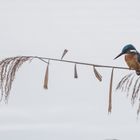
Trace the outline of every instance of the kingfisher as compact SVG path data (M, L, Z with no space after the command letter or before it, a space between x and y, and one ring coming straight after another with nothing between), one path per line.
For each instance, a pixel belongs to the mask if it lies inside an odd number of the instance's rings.
M132 44L127 44L129 45L124 46L120 54L113 59L116 59L121 56L124 55L125 55L125 61L129 68L130 69L135 70L137 75L140 75L140 54Z

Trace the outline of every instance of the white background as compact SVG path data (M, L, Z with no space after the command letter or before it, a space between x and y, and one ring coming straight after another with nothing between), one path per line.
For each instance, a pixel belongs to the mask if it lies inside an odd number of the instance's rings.
M49 75L49 90L43 90L43 83L46 66L47 65L38 60L34 60L30 63L24 64L18 72L12 88L8 104L0 103L0 138L4 140L14 139L41 140L101 140L114 138L122 140L140 140L139 132L140 128L136 114L137 104L132 108L130 97L126 99L126 93L116 92L115 88L119 80L130 71L120 70L115 70L113 86L113 110L111 115L108 115L107 109L108 107L108 98L109 84L111 69L98 68L103 77L101 84L95 77L93 73L92 67L77 65L79 79L73 79L73 74L74 65L65 63L51 61ZM65 59L92 63L97 64L121 66L126 66L122 57L114 61L113 59L121 50L124 45L131 43L140 51L139 35L140 37L140 2L136 0L79 0L0 0L0 59L7 57L21 55L35 55L47 57L60 58L62 53L65 48L69 50L68 54L65 57Z

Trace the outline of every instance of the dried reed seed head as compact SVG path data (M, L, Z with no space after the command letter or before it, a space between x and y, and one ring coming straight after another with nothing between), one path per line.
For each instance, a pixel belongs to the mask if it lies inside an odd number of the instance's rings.
M119 90L117 89L121 89L121 91L123 91L127 92L127 96L130 94L131 98L131 102L133 106L137 101L139 101L139 105L137 111L137 115L139 115L140 111L140 94L139 96L140 88L140 77L138 77L135 73L131 73L129 74L128 74L122 78L120 82L118 84L116 89ZM130 92L130 87L132 91L131 93L128 94L128 92Z
M6 101L7 99L8 101L9 94L11 89L12 83L15 77L16 72L24 62L25 62L32 59L31 57L22 56L18 56L16 57L12 57L4 59L0 62L0 83L1 93L1 97L2 99L4 95Z
M128 95L128 92L129 94L130 88L132 85L133 80L135 76L133 74L132 77L131 76L127 86L126 87L125 93L126 91Z
M140 111L140 100L139 98L139 103L137 111L137 117L139 115Z
M140 77L138 77L135 82L134 85L131 99L132 103L132 106L134 104L138 97L138 93L140 88L140 80L139 82Z
M121 79L116 88L116 90L117 90L121 89L123 92L124 88L126 91L125 85L129 85L128 89L131 85L132 83L132 81L130 79L133 74L134 73L129 73L131 74L128 74Z

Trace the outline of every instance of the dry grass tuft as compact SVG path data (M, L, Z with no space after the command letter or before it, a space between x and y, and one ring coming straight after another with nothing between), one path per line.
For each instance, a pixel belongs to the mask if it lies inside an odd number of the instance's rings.
M15 75L17 71L23 63L29 60L31 60L31 57L19 56L15 57L12 57L4 59L1 61L0 62L0 82L1 96L1 100L2 100L4 96L5 101L7 101L9 96L10 91L12 86L13 80L15 79Z

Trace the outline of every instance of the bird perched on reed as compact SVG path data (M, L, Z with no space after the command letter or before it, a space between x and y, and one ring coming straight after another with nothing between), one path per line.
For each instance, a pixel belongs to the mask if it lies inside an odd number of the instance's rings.
M135 70L137 75L140 75L140 54L132 44L127 44L129 45L124 46L120 54L113 59L116 59L121 56L124 55L125 55L125 61L127 64L129 68L130 69Z

